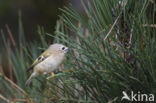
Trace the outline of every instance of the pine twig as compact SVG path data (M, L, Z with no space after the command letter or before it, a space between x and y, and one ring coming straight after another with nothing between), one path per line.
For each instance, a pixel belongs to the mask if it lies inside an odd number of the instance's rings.
M111 28L107 34L106 35L104 39L104 42L106 40L109 35L112 31L117 22L119 18L122 13L123 9L127 4L127 0L123 1L125 2L121 2L121 7L122 9L120 13L114 22Z
M118 20L122 12L122 10L116 19L108 33L106 35L104 39L104 42L106 40L109 35L112 31Z
M24 94L28 96L30 95L27 93L21 88L12 81L7 77L4 75L0 74L0 76L3 76L5 80L9 82L9 83L20 91Z
M156 24L149 24L151 25L147 24L143 24L143 27L147 27L156 28Z
M5 97L1 94L0 93L0 98L5 101L9 103L15 103L11 101Z
M18 102L23 102L26 103L24 102L29 103L36 103L34 102L33 102L27 99L14 99L14 101L15 103Z
M6 25L5 25L8 33L11 41L14 47L16 47L16 44L12 34L10 29L7 23Z
M12 66L12 62L10 56L11 58L10 54L11 56L11 50L10 43L10 39L7 40L8 47L7 51L8 49L8 65L10 77L10 78L13 82L13 70L11 64Z

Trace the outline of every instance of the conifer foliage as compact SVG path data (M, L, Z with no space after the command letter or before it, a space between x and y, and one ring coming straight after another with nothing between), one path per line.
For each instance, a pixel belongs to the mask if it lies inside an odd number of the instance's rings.
M0 85L0 100L3 96L3 101L25 101L29 103L121 103L121 99L123 95L123 91L129 94L133 91L133 92L141 94L153 94L156 96L156 28L156 4L154 0L85 0L81 0L81 4L83 8L83 12L78 10L71 5L60 9L62 12L56 26L55 36L45 32L42 27L38 27L38 33L41 39L41 43L26 43L24 39L23 27L19 19L19 33L22 41L19 46L15 44L10 36L11 43L14 48L9 50L10 46L6 40L3 31L1 32L4 42L5 52L6 50L10 66L5 68L13 72L13 83L9 77L8 79L2 71L5 67L4 65L0 65L0 79L2 82ZM67 55L67 57L63 63L55 73L55 78L53 78L49 75L39 77L34 80L32 85L28 88L25 87L25 82L29 75L25 71L26 69L31 63L40 53L41 49L46 49L47 45L45 34L54 39L54 42L62 43L73 49ZM7 90L4 93L3 88ZM43 47L39 49L38 47Z

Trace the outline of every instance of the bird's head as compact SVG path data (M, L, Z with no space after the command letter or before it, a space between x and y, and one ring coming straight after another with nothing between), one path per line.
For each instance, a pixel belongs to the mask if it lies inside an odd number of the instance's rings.
M50 45L48 49L53 52L56 53L61 54L65 54L71 49L66 46L62 44L55 43L55 44Z

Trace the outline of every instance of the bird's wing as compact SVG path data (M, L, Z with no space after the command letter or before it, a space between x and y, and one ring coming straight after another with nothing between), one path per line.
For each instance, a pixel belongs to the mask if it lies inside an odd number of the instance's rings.
M35 66L49 57L52 53L48 53L50 52L46 53L48 52L46 51L42 53L34 62L26 71L27 72L31 70L33 70L34 66Z

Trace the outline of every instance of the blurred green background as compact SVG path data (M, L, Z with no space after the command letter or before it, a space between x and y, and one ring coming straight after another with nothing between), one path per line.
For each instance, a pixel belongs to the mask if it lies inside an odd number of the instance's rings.
M48 33L53 33L55 28L56 22L57 18L58 20L58 15L60 15L60 10L57 8L60 8L68 4L69 4L70 1L68 0L0 0L0 29L1 29L5 32L7 32L6 27L5 25L8 24L9 28L10 28L13 35L16 40L18 40L17 36L18 34L18 12L21 11L22 13L22 19L24 31L26 38L27 41L37 40L38 39L36 35L37 35L37 26L39 25L44 27L45 31L50 32ZM2 45L1 42L2 41L0 37L0 45Z
M17 1L6 1L0 2L1 11L0 28L0 38L3 43L0 49L0 61L0 103L80 103L120 103L123 96L122 91L124 91L129 94L133 91L139 94L152 94L156 95L156 51L156 18L156 3L152 0L83 0L71 0L67 1L59 0L50 0L52 1L38 0ZM73 49L71 52L67 53L66 58L62 64L55 73L55 78L53 78L49 75L43 75L36 77L30 87L25 87L25 82L32 72L27 73L26 70L48 45L53 42L61 43ZM127 103L129 101L126 100L121 103ZM7 23L10 29L6 28ZM22 12L22 18L19 16ZM70 1L73 5L69 5ZM13 41L15 37L17 41ZM79 2L80 2L81 1L82 8Z

